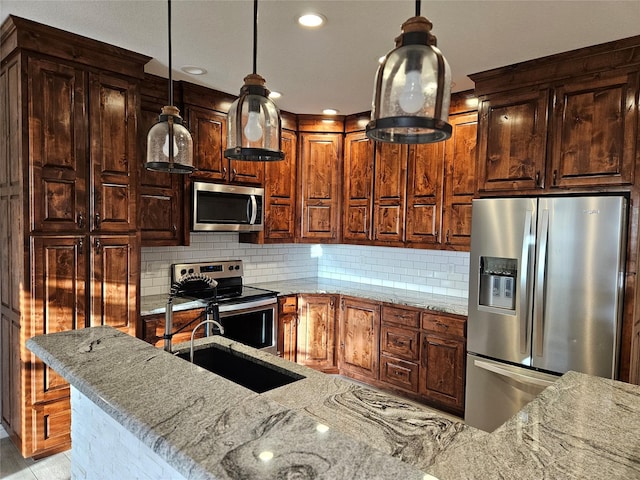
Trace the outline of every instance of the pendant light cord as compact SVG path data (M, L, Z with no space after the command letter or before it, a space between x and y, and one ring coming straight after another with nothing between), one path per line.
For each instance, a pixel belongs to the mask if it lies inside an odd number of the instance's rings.
M169 105L173 106L173 99L172 62L172 50L171 17L171 0L168 0L168 58L169 80Z
M420 16L421 10L421 0L416 0L415 13L415 15L416 17Z
M258 7L258 0L254 0L254 13L253 36L253 74L257 74L257 29Z

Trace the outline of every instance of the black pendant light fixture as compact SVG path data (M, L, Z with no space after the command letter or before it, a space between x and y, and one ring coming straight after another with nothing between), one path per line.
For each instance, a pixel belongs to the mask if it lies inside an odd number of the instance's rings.
M193 143L191 135L187 128L183 125L183 121L179 114L179 109L173 105L172 59L171 40L171 0L168 0L168 66L169 72L168 91L169 105L163 107L158 122L151 127L147 135L147 156L145 165L147 169L162 172L187 174L194 171L193 160Z
M253 73L246 76L238 99L231 105L227 118L227 148L224 153L225 157L236 160L255 161L276 161L284 159L284 154L281 150L281 120L278 108L269 97L269 91L265 86L265 79L256 73L257 59L257 34L258 0L254 0L253 49Z
M366 134L370 138L378 141L405 144L433 143L448 139L451 135L452 127L447 121L450 102L451 72L448 63L436 45L436 37L430 33L432 24L427 18L420 16L420 0L416 0L415 16L407 20L402 26L402 33L396 40L396 47L386 55L379 66L376 76L372 106L371 119L366 128Z

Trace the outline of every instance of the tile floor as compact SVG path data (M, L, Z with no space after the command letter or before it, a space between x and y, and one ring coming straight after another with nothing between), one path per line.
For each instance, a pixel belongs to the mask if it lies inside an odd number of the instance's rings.
M67 480L71 478L70 472L71 470L70 451L63 452L40 460L24 459L11 441L4 429L0 425L0 479L7 480Z

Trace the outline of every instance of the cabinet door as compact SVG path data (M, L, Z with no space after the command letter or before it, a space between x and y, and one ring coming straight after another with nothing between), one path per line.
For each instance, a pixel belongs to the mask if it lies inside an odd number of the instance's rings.
M380 317L380 304L356 299L343 299L341 307L340 328L340 360L339 364L340 370L348 375L363 376L370 379L378 379Z
M32 211L31 226L36 232L79 232L85 230L87 219L87 154L86 145L87 137L85 117L86 103L86 74L72 67L44 60L37 60L29 58L28 63L30 80L28 84L29 112L29 140L32 170L30 186L30 196L33 207Z
M69 397L50 403L34 405L30 408L30 412L33 423L32 441L33 449L31 453L35 453L56 447L63 449L70 447L71 407Z
M283 130L281 140L282 147L285 157L283 161L266 162L265 197L265 221L264 236L265 240L289 241L293 242L295 238L296 173L297 139L295 132Z
M404 239L407 177L407 145L384 143L376 144L375 167L374 208L374 229L373 236L374 240L392 244L401 245Z
M343 237L344 241L365 241L371 239L373 204L372 206L373 194L374 142L369 139L364 132L354 132L346 135L344 166L344 187L343 196L344 200Z
M138 314L137 303L137 286L139 282L139 243L135 235L128 236L98 236L92 237L90 246L92 255L91 276L91 326L109 325L135 337Z
M134 83L104 74L90 74L90 101L89 112L93 201L92 230L107 233L117 232L124 233L137 230L135 187L137 183L138 159L136 152L136 121L137 87Z
M581 81L574 80L556 89L555 104L553 119L553 137L551 153L550 172L551 178L550 187L565 187L633 184L636 146L635 141L637 130L637 108L635 96L638 88L638 73L604 77L599 76Z
M444 164L444 141L430 144L412 145L409 149L407 200L406 242L411 243L417 243L429 245L439 243L441 231L442 187Z
M464 407L464 383L465 341L461 339L428 333L422 333L421 366L419 385L419 393L431 400L450 407L457 411L462 411Z
M173 312L172 322L174 335L172 339L172 345L190 341L192 329L198 325L199 321L204 320L205 316L205 312L203 308L195 308L197 309L183 310ZM146 315L142 317L141 325L142 331L140 337L143 340L154 345L159 348L164 348L164 342L163 336L165 332L165 314L160 314ZM204 337L205 329L199 327L194 336L196 339ZM176 334L182 327L184 329Z
M452 136L445 144L445 171L443 228L445 244L464 247L466 251L470 246L471 222L471 206L476 186L476 149L477 127L477 112L452 116L449 120L453 129Z
M193 138L193 159L196 170L192 176L198 178L219 181L229 180L228 161L224 156L224 151L226 147L226 115L215 111L195 106L188 106L186 110L190 132Z
M302 133L300 137L301 146L300 167L300 193L299 200L301 204L301 239L314 241L321 240L337 240L339 229L340 196L341 188L341 172L342 134L322 133L312 134Z
M230 175L229 180L230 182L260 186L264 186L265 170L265 162L257 161L251 161L229 160L230 168ZM267 162L271 164L275 162Z
M297 336L297 326L298 322L297 311L297 296L293 295L292 296L280 297L278 300L279 311L278 312L278 342L277 347L278 355L289 361L296 362Z
M297 351L296 356L297 362L318 370L329 371L335 371L336 362L335 355L335 323L336 297L332 295L300 295L298 299L298 314L299 320L297 336Z
M85 237L58 237L32 237L31 252L33 300L32 322L30 330L27 326L27 336L46 334L83 328L86 326L87 310L85 292L86 272L88 249ZM34 356L29 356L32 360L30 365L31 373L32 402L41 402L66 397L69 393L68 383L60 376Z
M143 96L141 100L141 113L138 133L139 169L140 167L139 184L140 204L138 221L141 234L141 240L142 246L175 246L184 244L183 232L184 228L184 217L182 213L184 176L148 170L144 167L146 160L146 140L149 129L157 122L163 103Z
M547 115L549 100L549 90L534 90L515 93L511 92L489 95L482 100L479 107L478 164L478 187L480 191L510 191L535 190L544 186L544 169L546 153Z

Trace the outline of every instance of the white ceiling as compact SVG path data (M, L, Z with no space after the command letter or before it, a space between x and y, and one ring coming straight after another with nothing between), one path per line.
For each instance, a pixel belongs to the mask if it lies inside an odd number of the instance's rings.
M373 82L378 58L392 49L401 24L415 13L415 1L409 0L261 0L259 4L258 48L258 72L266 79L268 89L282 92L283 96L277 103L281 109L296 113L315 114L328 107L337 108L342 115L370 110ZM432 21L439 47L451 65L455 92L474 87L466 75L543 56L640 34L640 0L597 1L459 0L423 0L421 13ZM249 0L173 0L173 62L175 79L184 79L237 95L246 75L252 71L252 28L253 2ZM147 72L167 76L167 2L162 0L0 0L0 20L13 14L145 54L154 58L147 66ZM296 15L311 10L321 13L329 20L321 30L302 30L295 22ZM197 65L209 70L205 76L191 76L178 71L182 65Z

